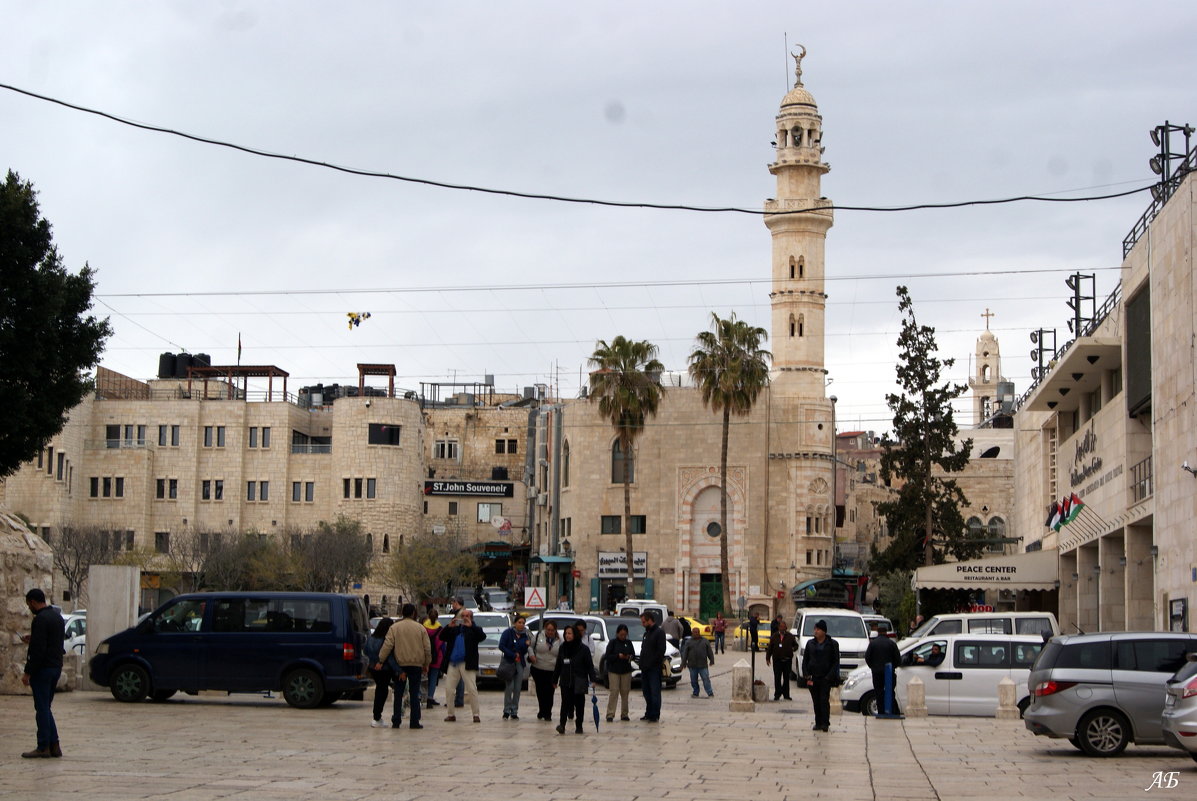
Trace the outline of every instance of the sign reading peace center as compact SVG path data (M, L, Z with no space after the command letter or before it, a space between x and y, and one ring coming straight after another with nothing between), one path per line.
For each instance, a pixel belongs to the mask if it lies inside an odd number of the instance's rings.
M458 496L498 497L514 497L514 484L510 482L462 481L424 481L424 495L441 496L445 495Z

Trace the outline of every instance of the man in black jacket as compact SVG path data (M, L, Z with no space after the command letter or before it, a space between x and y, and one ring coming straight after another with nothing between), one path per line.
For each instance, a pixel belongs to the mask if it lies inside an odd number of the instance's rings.
M645 629L641 645L640 660L642 691L646 705L645 715L640 720L648 722L659 722L662 699L662 673L666 650L666 636L654 615L647 611L640 616Z
M803 651L802 672L811 695L815 718L812 730L828 732L830 723L830 687L839 682L839 650L838 643L827 635L827 624L823 619L815 622L813 639L807 642Z
M771 636L770 642L766 649L766 663L772 665L774 676L774 691L773 700L777 701L781 699L792 700L790 693L790 674L792 670L794 655L797 649L797 641L793 633L781 625L776 633Z
M885 685L886 665L892 665L893 675L891 693L896 687L896 672L901 663L901 654L896 642L878 630L874 623L871 639L865 653L865 661L871 671L875 698L878 712L888 714L893 713L892 698L887 706L884 689Z
M55 608L48 605L43 590L35 588L28 591L25 597L26 605L34 615L29 634L22 638L28 645L27 659L21 683L32 688L37 728L37 749L20 754L25 758L46 758L62 756L56 724L51 711L54 690L63 668L65 624L61 615Z
M484 630L473 622L473 611L464 608L459 616L441 630L438 637L446 643L446 706L450 711L444 721L451 722L457 720L450 704L454 701L452 695L459 681L464 683L464 700L470 704L474 723L480 723L479 705L477 696L476 679L479 663L478 645L487 637Z

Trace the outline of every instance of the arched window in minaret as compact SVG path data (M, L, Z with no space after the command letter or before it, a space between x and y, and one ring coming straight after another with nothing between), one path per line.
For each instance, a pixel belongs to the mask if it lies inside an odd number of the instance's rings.
M796 263L794 257L791 256L789 260L789 277L792 279L796 277Z
M817 129L812 128L807 131L807 141L808 145L814 147L817 143Z
M796 147L801 146L802 142L802 135L803 133L802 128L796 126L791 130L792 144Z
M383 553L390 553L390 545L389 534L384 534L383 543L382 549Z
M804 257L799 257L797 266L798 270L798 275L796 276L800 279L804 279Z
M799 315L797 322L797 337L804 337L804 315Z
M787 147L788 130L782 128L777 134L776 140L778 148L783 148Z
M988 363L982 366L981 372L982 382L985 383L989 383L991 379L990 380L990 375L991 367Z
M795 318L791 313L789 320L789 333L790 337L794 337L796 334L796 322Z

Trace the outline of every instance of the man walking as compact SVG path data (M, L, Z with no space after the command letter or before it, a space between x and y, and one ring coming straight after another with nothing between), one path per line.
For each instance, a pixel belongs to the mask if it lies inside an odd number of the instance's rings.
M529 641L526 631L526 620L522 617L516 617L515 622L500 635L499 646L504 664L510 663L513 667L512 677L504 679L504 708L503 719L518 720L518 710L528 653Z
M416 619L416 606L407 602L402 608L402 618L388 630L379 654L379 663L374 666L378 671L392 654L400 666L394 696L394 706L392 718L392 728L400 728L402 723L402 698L405 681L409 692L410 729L421 729L420 719L421 715L420 691L422 675L429 669L431 661L431 643L426 629Z
M896 672L901 662L900 649L894 640L878 631L875 623L871 639L865 653L865 660L872 673L874 695L879 713L893 714L892 695L888 700L884 690L885 686L886 666L891 664L893 677L890 691L896 689Z
M827 635L827 623L823 619L815 622L813 639L806 644L802 662L802 672L811 695L815 718L812 730L828 732L830 724L830 705L829 696L831 686L839 681L839 652L838 643Z
M772 665L774 677L774 689L773 700L777 701L781 699L792 700L790 692L790 675L792 668L794 655L797 649L797 641L793 633L782 625L777 634L771 637L769 644L766 649L766 663Z
M640 659L642 690L646 705L645 713L641 720L647 722L658 722L660 718L662 698L662 673L666 650L666 638L654 615L646 610L640 617L645 630L642 640Z
M682 661L689 669L692 692L692 697L699 698L699 679L701 678L707 697L711 699L714 695L710 679L709 667L714 665L714 655L710 642L701 636L690 638L684 641L682 652Z
M29 635L21 637L28 645L27 659L21 682L32 689L37 730L37 749L20 754L24 758L49 758L62 756L56 724L51 709L54 691L62 670L64 653L65 623L58 611L47 604L44 592L34 587L26 593L25 600L27 606L34 615Z
M444 721L453 723L456 719L453 707L448 706L452 701L452 694L459 682L464 683L464 700L470 704L474 723L481 723L476 684L476 679L479 663L478 645L486 639L485 631L473 622L473 612L467 608L447 626L443 627L438 637L446 644L448 667L445 684L447 715Z

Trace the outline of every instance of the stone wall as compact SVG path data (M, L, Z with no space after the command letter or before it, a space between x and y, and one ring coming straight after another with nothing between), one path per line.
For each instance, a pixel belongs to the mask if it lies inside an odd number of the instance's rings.
M36 587L45 590L48 598L52 597L51 587L52 553L48 545L29 530L21 520L0 506L0 585L3 595L0 605L0 693L9 694L27 693L21 682L27 649L21 638L29 629L31 618L24 601L25 592Z

